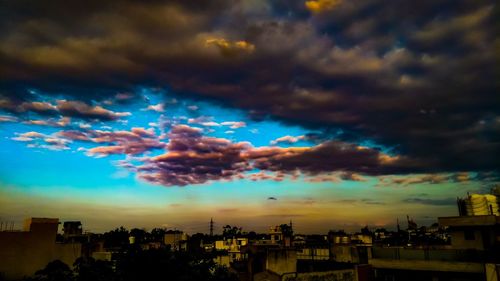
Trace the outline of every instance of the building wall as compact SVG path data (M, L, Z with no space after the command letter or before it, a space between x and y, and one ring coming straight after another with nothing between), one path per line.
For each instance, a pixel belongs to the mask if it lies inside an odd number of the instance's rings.
M218 250L227 250L229 249L229 245L227 245L227 243L223 240L217 240L215 243L215 249Z
M306 260L329 260L330 256L329 249L327 248L304 248L297 252L297 259Z
M53 259L56 260L60 260L71 267L72 266L76 259L80 257L82 252L82 245L79 243L66 243L64 244L58 243L54 245L54 254Z
M177 233L166 233L164 236L164 245L168 245L172 248L170 249L181 250L185 250L186 246L186 243L184 243L187 239L188 238L186 234L181 232Z
M295 275L287 275L283 276L283 281L307 281L311 280L318 281L357 281L356 271L353 269L346 270L341 270L322 272L299 273Z
M103 251L99 252L93 252L92 254L92 258L96 259L94 260L111 261L112 257L112 253L110 252L106 252Z
M4 274L7 279L19 279L25 276L31 276L38 270L42 269L51 261L59 259L71 266L75 259L81 255L81 244L55 244L58 225L58 219L33 219L28 221L25 228L30 231L20 231L0 232L0 272Z
M448 248L444 249L420 249L396 247L372 247L372 258L376 259L397 260L418 260L441 261L445 261L476 262L484 260L485 256L485 253L481 251L473 251L466 249L452 249Z
M267 271L263 271L265 272L261 272L254 275L253 280L254 281L281 281L281 276L275 273Z
M418 260L397 260L375 259L371 259L370 264L376 269L410 270L419 271L451 272L474 273L484 273L484 264L480 263L460 262L439 261L433 260L434 261Z
M295 250L281 249L269 249L267 256L266 265L266 269L271 271L280 275L285 273L296 272L297 256Z
M356 249L356 247L351 245L344 245L339 244L335 245L332 245L331 250L333 259L337 262L346 262L357 263L359 260Z
M474 234L474 240L466 240L464 230L455 230L450 233L451 239L452 247L456 249L473 249L482 250L484 249L484 245L483 240L482 231L477 229L471 229L471 230Z

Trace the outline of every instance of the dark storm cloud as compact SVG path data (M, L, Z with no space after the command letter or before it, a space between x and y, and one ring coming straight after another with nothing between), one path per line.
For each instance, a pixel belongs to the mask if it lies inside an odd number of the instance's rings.
M257 118L271 117L284 122L341 134L334 137L353 143L368 139L393 150L401 158L380 168L377 150L359 151L340 141L332 141L298 155L292 153L281 158L271 157L257 164L270 171L301 169L312 174L327 170L344 169L373 175L390 173L497 170L499 162L496 156L500 150L500 109L498 69L499 41L494 21L498 14L496 3L487 0L437 1L323 1L334 3L315 9L301 1L144 1L118 1L50 1L1 1L0 37L1 95L30 104L33 100L25 87L36 88L48 94L69 95L78 100L106 99L139 86L170 88L179 95L206 99L233 107L246 109ZM80 117L81 110L71 110L66 115ZM338 159L330 159L324 155L337 155ZM171 146L188 145L180 142Z
M230 180L237 177L241 177L243 172L250 170L250 164L242 157L241 152L247 148L250 144L244 142L234 143L226 139L209 137L203 136L200 129L195 128L184 125L177 125L168 133L169 141L166 147L167 151L165 154L145 159L143 165L136 167L140 178L152 183L168 186L183 186L191 184L200 184L212 180Z
M396 174L404 173L408 171L423 169L424 164L414 160L406 159L403 157L394 157L384 154L377 150L343 142L333 141L329 141L313 147L301 148L278 148L271 147L257 148L247 153L248 159L255 159L255 166L263 170L292 172L298 170L309 174L314 175L329 171L347 171L343 177L352 180L353 178L345 175L352 173L359 173L375 175L398 173Z
M202 130L184 125L177 125L172 128L168 135L169 140L165 148L166 153L152 157L143 157L140 161L144 163L127 167L137 172L140 178L152 183L167 186L183 186L193 184L200 184L210 181L230 180L247 178L251 180L268 180L281 181L287 176L296 177L299 173L314 181L316 175L326 172L344 171L346 180L363 180L355 173L376 174L383 174L402 173L409 169L416 169L414 162L398 157L392 157L377 150L340 142L328 142L311 147L291 147L285 148L273 146L253 147L250 143L244 142L235 143L227 139L204 136ZM111 154L122 153L120 146L108 146L97 149L103 149L103 153ZM80 135L76 134L74 139L81 139ZM258 169L257 173L249 173Z

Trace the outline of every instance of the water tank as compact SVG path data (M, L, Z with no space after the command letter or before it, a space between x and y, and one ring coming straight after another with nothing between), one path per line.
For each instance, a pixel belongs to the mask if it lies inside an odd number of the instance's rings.
M471 216L484 215L500 215L499 210L498 200L497 196L489 194L485 195L477 194L471 194L466 200L466 204L467 215Z

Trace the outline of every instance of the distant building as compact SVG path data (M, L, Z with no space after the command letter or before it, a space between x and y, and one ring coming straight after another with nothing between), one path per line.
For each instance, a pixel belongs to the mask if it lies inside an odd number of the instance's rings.
M81 256L81 243L56 243L59 220L55 218L32 218L25 221L24 229L21 231L0 231L0 273L4 275L7 280L21 279L25 276L31 276L38 270L42 269L50 262L54 260L60 260L67 264L72 265L75 260Z
M215 250L220 251L224 251L223 254L219 254L215 259L215 263L229 267L232 262L242 260L247 258L246 254L242 252L241 248L248 245L248 238L232 238L234 239L221 240L215 241Z
M66 238L74 236L78 236L82 235L83 231L82 230L82 225L80 221L67 221L63 223L63 236Z
M279 226L269 227L269 233L271 241L272 244L277 243L275 244L281 243L281 242L283 239L283 234L280 227Z
M372 239L372 235L358 233L352 234L347 234L342 231L330 231L328 237L330 245L330 256L333 261L337 262L341 262L361 264L368 264L368 260L371 256Z
M176 251L185 250L187 249L187 244L188 236L187 234L177 230L170 230L165 233L164 238L164 243L166 246L170 246L171 249Z

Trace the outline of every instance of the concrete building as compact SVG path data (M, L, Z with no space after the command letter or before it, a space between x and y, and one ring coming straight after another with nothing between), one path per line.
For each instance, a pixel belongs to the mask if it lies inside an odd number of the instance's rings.
M56 237L58 229L59 220L55 218L32 218L25 221L24 228L22 231L0 231L0 272L8 280L22 279L25 276L31 276L38 270L42 269L50 262L56 260L60 260L71 266L77 258L81 256L81 243L56 243Z
M366 266L359 266L352 264L342 264L334 263L328 260L307 261L298 259L296 250L288 248L267 248L259 255L252 255L252 263L253 281L310 281L308 280L325 281L335 280L340 281L368 281L370 276L371 268Z
M485 215L481 216L468 216L446 217L442 217L438 218L439 224L447 227L447 230L451 237L451 245L453 249L469 249L485 251L500 251L500 216L490 215Z
M297 252L297 259L302 260L329 260L330 258L330 252L328 248L314 248L304 247L306 248L298 249Z
M63 223L63 236L66 238L74 237L76 236L80 236L83 234L82 225L80 221L67 221Z
M330 243L330 256L333 261L340 262L349 263L364 264L368 264L368 261L371 256L372 239L371 235L358 233L352 234L347 234L342 231L336 232L329 232L328 239Z
M419 247L373 247L370 262L374 269L377 280L409 280L430 281L449 280L474 281L478 280L495 281L500 281L500 217L496 215L492 206L486 208L482 206L478 208L471 206L466 206L458 199L459 216L451 217L439 217L438 221L440 226L445 228L451 237L451 245ZM490 214L477 215L485 210L490 209ZM467 198L473 198L470 194Z
M182 250L186 250L187 248L187 244L188 236L187 234L177 230L170 230L165 233L164 238L164 243L166 246L170 246L171 249L177 251Z
M232 238L234 239L221 240L215 241L215 249L218 251L222 251L223 253L218 255L215 259L215 262L221 265L225 266L230 267L231 263L236 261L240 261L246 259L247 257L246 253L242 252L242 248L248 245L248 238Z

